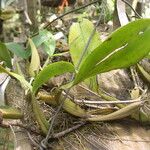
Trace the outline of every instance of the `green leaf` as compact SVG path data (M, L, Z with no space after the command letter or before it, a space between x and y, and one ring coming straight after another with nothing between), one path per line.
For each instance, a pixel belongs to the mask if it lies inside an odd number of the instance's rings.
M146 80L150 83L150 74L139 64L137 64L137 67L139 71Z
M76 67L79 62L79 60L82 55L83 51L85 48L92 33L94 29L94 26L92 22L87 19L81 18L81 21L77 23L73 23L73 24L70 29L69 36L69 43L70 51L73 62L75 65ZM96 30L93 36L90 43L87 49L86 53L83 58L82 61L83 61L86 55L87 55L97 47L101 42L99 33ZM84 82L88 87L94 91L97 91L97 86L96 77L90 77L92 78L88 79Z
M55 50L56 42L53 35L48 31L45 29L44 30L40 30L38 35L32 38L33 41L36 47L38 47L42 45L44 51L50 56L51 56L53 55Z
M13 53L17 56L22 58L26 59L31 55L31 51L29 50L24 50L23 46L22 46L19 44L12 42L8 43L6 43L6 47Z
M54 54L55 50L56 44L55 40L51 39L49 39L49 40L44 42L42 45L44 51L50 56L52 56Z
M135 64L148 54L150 50L150 43L149 45L150 37L150 19L142 19L132 22L127 25L120 28L116 31L109 37L100 45L89 55L87 56L85 60L81 65L78 73L73 84L74 85L86 79L99 73L101 73L120 68L125 68Z
M99 88L99 86L97 80L97 76L95 76L97 75L93 76L87 79L85 79L83 83L86 84L87 87L91 90L95 92L98 92Z
M87 19L84 19L84 18L78 23L73 23L71 27L70 26L69 39L69 43L70 51L73 62L76 67L77 65L79 60L86 45L88 41L88 40L92 33L94 29L94 24L93 26L92 22ZM98 32L95 32L94 36L92 38L86 53L85 56L95 49L101 42L101 40L100 40Z
M7 67L11 68L12 66L11 61L11 57L9 52L4 43L0 42L0 60L5 62Z
M29 38L29 43L31 47L32 56L31 57L31 61L29 67L29 74L32 76L36 76L34 75L38 74L40 66L40 60L39 55L35 46L32 40L30 39Z
M44 51L50 56L52 56L54 53L56 45L56 42L53 35L48 31L46 30L41 30L38 35L32 38L32 40L36 48L37 47L42 46ZM29 58L29 57L31 54L31 48L29 45L25 51L25 48L20 44L15 43L13 42L9 42L11 43L6 43L6 47L13 53L17 56L25 59Z
M30 84L25 80L25 78L15 73L9 71L4 68L0 65L0 73L4 72L5 73L15 78L20 81L24 88L27 90L29 89L32 90L32 88Z
M53 63L47 66L40 72L39 73L36 77L33 83L33 93L37 93L36 92L40 86L51 78L55 76L56 76L69 72L75 72L74 67L71 63L66 62L62 61L54 63Z

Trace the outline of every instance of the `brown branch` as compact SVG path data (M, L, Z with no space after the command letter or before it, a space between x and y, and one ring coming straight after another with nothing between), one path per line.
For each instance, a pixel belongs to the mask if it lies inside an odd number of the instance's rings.
M60 138L69 133L81 127L86 124L88 123L86 122L81 122L81 123L76 125L61 132L53 134L52 137L53 138Z

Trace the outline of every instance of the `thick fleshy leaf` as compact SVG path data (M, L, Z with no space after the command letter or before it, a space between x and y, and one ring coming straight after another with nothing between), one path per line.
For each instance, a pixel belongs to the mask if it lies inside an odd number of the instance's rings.
M22 58L26 59L31 55L31 51L29 50L24 50L23 46L22 46L19 44L12 42L8 43L6 43L6 47L13 53L17 56Z
M55 50L56 42L53 35L47 30L45 28L44 30L40 30L38 35L32 38L33 41L36 47L42 46L44 51L50 56L51 56L53 55Z
M7 67L11 67L12 66L11 61L11 57L9 52L7 48L4 43L0 42L0 60L5 62Z
M36 77L34 82L33 83L33 93L35 93L42 84L43 84L51 78L55 76L56 76L69 72L75 72L74 67L71 63L62 61L54 63L53 63L47 66L40 72L39 73Z
M7 70L0 65L0 73L4 72L5 73L15 78L20 81L20 82L25 89L26 90L30 89L31 91L32 89L31 85L27 82L23 76L20 76L20 75L13 72L11 72Z
M77 65L79 60L86 45L94 29L94 24L93 26L92 22L87 19L84 19L84 18L78 23L73 23L71 27L70 26L69 39L69 43L70 51L73 62L76 67ZM98 37L100 37L98 33L99 32L95 32L95 33L92 38L86 53L84 56L84 57L97 47L101 42L100 38Z
M132 22L125 26L120 28L117 30L100 45L89 55L88 55L83 63L82 63L74 82L74 85L80 82L89 77L96 75L96 74L106 72L115 69L121 68L125 68L137 63L139 61L149 53L150 49L150 43L149 45L150 37L150 19L142 19Z
M31 76L35 76L39 71L40 65L40 60L38 52L32 40L30 39L29 38L29 43L31 47L32 57L31 55L31 60L29 68L29 73Z

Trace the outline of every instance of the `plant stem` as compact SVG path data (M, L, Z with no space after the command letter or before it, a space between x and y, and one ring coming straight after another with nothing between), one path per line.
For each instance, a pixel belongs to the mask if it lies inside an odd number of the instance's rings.
M3 106L5 107L0 107L0 111L2 114L2 118L7 119L19 119L23 118L23 113L22 115L21 111L18 110L18 109L10 107L7 107Z
M36 120L37 120L42 131L46 136L49 126L49 124L45 117L43 112L41 110L38 103L37 102L35 98L35 95L32 94L32 98L31 101L33 109L33 111L35 115Z

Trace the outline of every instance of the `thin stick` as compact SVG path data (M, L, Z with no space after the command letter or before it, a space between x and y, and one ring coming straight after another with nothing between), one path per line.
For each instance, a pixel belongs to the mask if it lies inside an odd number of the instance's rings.
M75 102L89 104L98 104L96 105L103 104L125 104L137 102L141 101L139 97L138 99L133 100L129 100L117 101L97 101L83 100L85 99L81 100L75 100Z
M76 68L78 69L80 65L82 60L83 60L83 58L85 55L89 46L92 39L96 31L96 29L98 26L100 22L102 17L102 13L101 13L97 22L90 36L84 49L83 50L83 51L79 60ZM103 8L102 12L104 10L104 6Z
M119 110L117 108L113 107L105 107L93 104L83 104L90 108L95 108L103 110L106 109L111 108L109 109L115 110Z
M34 140L29 132L27 132L28 137L34 146L36 146L36 147L41 149L41 146Z
M69 93L71 88L68 88L66 91L66 95L62 98L61 103L58 108L56 112L51 121L51 123L46 137L43 141L42 139L41 146L46 149L47 146L46 146L50 137L51 132L54 122L56 118L64 103L64 102L66 99ZM103 14L100 14L98 21L89 38L86 45L80 58L78 63L77 68L77 70L79 66L83 58L83 57L87 50L91 41L91 40L93 37L96 31L96 27L99 25L102 15ZM71 80L72 81L74 79L74 75L73 73ZM96 1L91 4L98 2L100 1ZM89 5L90 4L86 5L89 6Z
M50 22L46 25L45 24L44 29L49 27L51 24L59 19L60 19L69 14L77 11L87 7L100 1L98 0L92 2L77 8L69 11L57 17L57 18Z
M69 14L82 9L87 7L100 1L101 0L96 0L92 2L77 8L69 11L59 16L52 21L47 23L43 28L45 29L49 27L51 24L59 19L60 19ZM32 37L36 36L39 32L38 32L33 35L32 36Z
M76 125L61 132L53 134L52 137L53 138L58 138L62 137L67 134L81 127L87 123L86 120L85 122L81 122L81 123Z
M142 18L143 17L138 14L138 13L132 6L128 1L124 0L121 0L128 5L132 10L138 18Z

